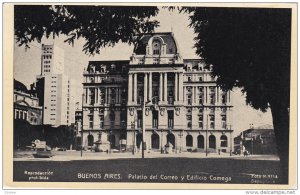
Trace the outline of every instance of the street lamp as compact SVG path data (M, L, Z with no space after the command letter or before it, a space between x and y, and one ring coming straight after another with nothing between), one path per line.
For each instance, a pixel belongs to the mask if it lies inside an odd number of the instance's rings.
M133 146L132 151L133 156L135 152L134 153L135 147L135 121L132 121L131 124L131 128L134 132L133 141L132 148Z
M151 99L146 102L144 97L143 99L142 110L142 118L143 116L142 122L143 120L142 129L142 158L144 158L144 154L145 146L146 145L144 135L145 137L145 107L148 103L152 102L153 99L157 97L155 96L151 98L149 98Z
M109 154L111 154L111 150L112 144L111 145L112 141L112 130L109 130L109 147L110 145L109 150Z

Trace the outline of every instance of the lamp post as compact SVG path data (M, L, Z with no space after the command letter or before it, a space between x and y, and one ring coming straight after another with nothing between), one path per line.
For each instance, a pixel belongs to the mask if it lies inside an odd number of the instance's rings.
M135 151L135 123L133 120L131 123L131 128L134 132L133 131L134 135L133 138L132 151L133 156L135 154L134 149Z
M144 158L144 152L146 144L145 139L144 135L145 137L145 106L149 103L155 98L157 97L153 97L151 98L146 103L145 98L143 98L142 111L142 118L143 116L142 121L142 158Z
M112 130L109 130L109 147L110 145L109 150L109 154L111 154L111 150L112 144L111 145L112 141Z

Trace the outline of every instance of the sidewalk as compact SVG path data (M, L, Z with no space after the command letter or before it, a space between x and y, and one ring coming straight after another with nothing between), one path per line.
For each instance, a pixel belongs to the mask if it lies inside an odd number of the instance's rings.
M133 154L129 152L119 153L111 153L111 154L104 152L99 152L83 151L82 157L80 151L54 151L52 152L54 156L50 158L33 158L34 151L15 151L14 156L14 161L61 161L84 160L98 160L121 159L130 159L134 158L141 159L143 154L140 152ZM222 158L246 160L270 160L279 161L279 158L275 155L251 155L246 157L238 155L234 155L230 156L230 154L226 153L221 153L220 155L217 153L209 153L206 157L206 153L192 153L188 152L178 153L162 154L158 152L153 152L151 153L145 152L144 159L151 158L208 158Z

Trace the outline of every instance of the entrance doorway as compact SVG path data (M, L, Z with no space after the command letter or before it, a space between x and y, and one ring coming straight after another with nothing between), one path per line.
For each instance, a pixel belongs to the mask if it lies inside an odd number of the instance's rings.
M173 146L173 150L175 147L175 138L174 134L170 133L167 135L167 143L171 143Z
M155 133L156 134L152 134L151 139L151 145L152 149L159 149L159 135Z

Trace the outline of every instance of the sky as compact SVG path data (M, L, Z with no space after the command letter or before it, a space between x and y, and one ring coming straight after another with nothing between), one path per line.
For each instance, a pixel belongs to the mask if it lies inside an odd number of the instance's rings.
M100 53L94 56L89 56L82 52L82 47L84 43L84 39L80 39L75 42L73 46L64 42L67 36L60 36L59 38L51 39L42 39L42 44L54 44L64 50L65 62L65 73L70 77L76 81L77 94L82 94L82 83L83 79L82 75L84 68L86 68L89 60L128 60L133 51L133 46L129 46L128 44L117 44L115 47L103 48ZM176 11L170 12L165 9L160 9L159 14L153 19L157 19L160 23L160 27L156 28L154 32L173 32L179 46L179 52L184 59L193 58L199 58L195 53L195 49L193 48L194 42L193 40L194 36L193 29L188 27L189 22L187 14L180 14ZM14 47L14 78L23 83L29 88L30 84L34 83L36 79L36 75L40 75L41 53L41 43L33 42L29 44L31 48L26 50L23 46L19 47L15 42ZM272 125L272 118L270 110L264 113L254 109L250 106L246 105L245 98L239 89L234 89L232 94L233 112L233 122L234 135L238 135L242 131L248 129L252 123L255 127L267 124ZM79 95L75 101L81 102L81 96Z

